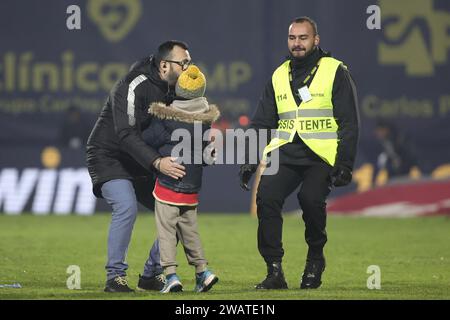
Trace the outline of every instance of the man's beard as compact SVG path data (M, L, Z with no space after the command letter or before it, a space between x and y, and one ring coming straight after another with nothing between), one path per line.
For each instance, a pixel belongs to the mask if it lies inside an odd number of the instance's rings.
M305 54L302 56L294 56L292 53L292 51L289 52L289 57L290 55L291 60L300 61L304 60L306 58L314 52L317 47L318 46L313 46L309 51L305 51Z
M177 74L171 69L168 74L167 77L167 81L171 86L175 85L178 79L179 75Z

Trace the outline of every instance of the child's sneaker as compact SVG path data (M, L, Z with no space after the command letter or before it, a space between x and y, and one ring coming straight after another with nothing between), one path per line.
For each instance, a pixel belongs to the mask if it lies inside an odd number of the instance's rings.
M205 271L196 275L196 286L194 290L196 292L205 292L209 291L212 287L212 286L218 282L219 278L209 270L205 270Z
M164 286L160 292L162 293L177 292L181 292L183 288L180 280L176 274L166 275L166 282Z

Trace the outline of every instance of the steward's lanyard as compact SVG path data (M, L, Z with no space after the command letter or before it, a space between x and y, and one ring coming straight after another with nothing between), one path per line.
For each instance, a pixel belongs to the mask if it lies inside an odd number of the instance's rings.
M316 65L311 71L308 75L303 81L302 84L305 85L310 79L314 77L314 76L317 71L320 64L321 59L320 58ZM292 73L293 72L289 71L289 79L291 83L292 81Z

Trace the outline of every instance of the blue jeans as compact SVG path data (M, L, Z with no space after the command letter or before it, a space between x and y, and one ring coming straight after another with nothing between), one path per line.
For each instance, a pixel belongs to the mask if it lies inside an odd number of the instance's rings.
M126 276L126 272L128 265L126 261L126 257L138 209L135 187L131 181L124 179L115 179L104 183L101 188L103 197L112 208L112 218L109 230L108 241L108 260L105 268L107 272L107 281L117 276ZM162 273L160 262L159 243L156 239L150 250L149 256L144 266L143 276L150 277ZM152 186L148 185L149 190Z

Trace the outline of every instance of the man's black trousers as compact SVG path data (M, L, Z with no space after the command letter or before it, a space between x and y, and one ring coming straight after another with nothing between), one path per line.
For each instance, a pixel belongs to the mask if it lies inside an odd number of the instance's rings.
M285 199L295 190L300 186L297 196L301 208L303 212L302 217L305 223L305 240L309 247L308 255L322 254L323 248L327 240L326 227L326 199L331 190L331 181L329 175L332 167L325 163L319 163L309 166L285 165L280 165L278 173L274 175L262 175L257 193L257 211L259 223L258 228L258 248L260 253L266 262L269 263L277 261L281 262L284 252L282 245L282 228L283 220L281 212Z

